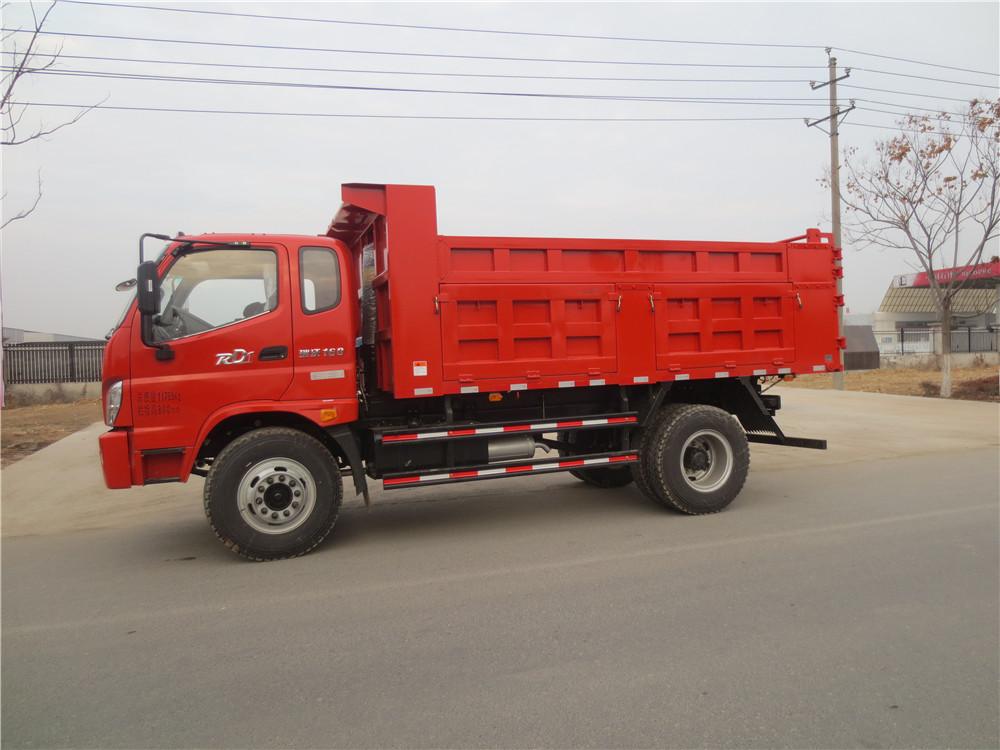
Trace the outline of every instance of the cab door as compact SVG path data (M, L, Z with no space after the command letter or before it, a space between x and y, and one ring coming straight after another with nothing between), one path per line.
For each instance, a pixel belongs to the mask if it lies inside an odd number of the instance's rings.
M346 248L339 243L323 244L318 241L306 241L292 252L293 298L293 344L294 372L292 384L284 396L284 400L315 400L328 401L331 409L338 409L336 416L326 415L339 422L355 418L357 389L355 343L359 330L356 288L352 281Z
M282 244L264 243L245 248L196 249L174 257L163 275L161 310L154 326L154 340L162 349L142 343L139 323L132 326L130 387L133 422L133 449L140 454L150 447L149 456L141 455L145 479L159 478L153 464L173 466L178 455L192 449L203 423L211 414L232 403L279 400L292 380L292 361L289 355L292 336L291 289L287 251Z

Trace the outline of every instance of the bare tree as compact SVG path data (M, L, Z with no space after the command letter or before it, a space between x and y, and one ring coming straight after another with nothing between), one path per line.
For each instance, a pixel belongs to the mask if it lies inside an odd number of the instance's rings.
M22 29L13 30L3 33L2 40L4 65L0 86L3 92L0 101L0 146L10 147L24 144L50 135L63 128L75 123L97 105L83 108L70 119L54 125L47 125L42 121L26 132L18 130L23 118L31 106L16 102L13 97L18 83L27 75L43 73L57 63L61 50L61 45L53 51L40 50L40 37L46 22L57 4L57 0L53 1L40 16L33 3L28 3L32 16L32 28L28 30L28 42L22 46L17 43L26 30ZM36 195L31 205L3 220L0 229L15 221L25 218L37 208L42 196L42 180L39 172ZM0 198L6 200L6 192Z
M941 323L942 365L941 396L951 397L951 339L953 300L969 281L969 274L956 273L944 278L934 273L942 268L971 266L980 263L989 245L1000 236L1000 164L997 157L1000 144L1000 101L972 100L965 111L956 114L906 115L898 122L898 132L876 142L874 155L867 156L855 147L845 152L846 184L841 196L846 209L845 226L850 240L862 247L871 246L908 253L916 266L926 273Z

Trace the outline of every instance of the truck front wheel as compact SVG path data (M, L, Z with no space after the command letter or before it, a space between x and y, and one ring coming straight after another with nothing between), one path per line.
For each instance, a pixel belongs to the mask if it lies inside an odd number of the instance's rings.
M223 449L213 462L205 483L204 496L205 512L214 531L227 547L244 558L260 561L288 558L303 555L314 548L331 532L337 517L342 497L341 477L334 458L322 443L311 436L294 429L271 427L254 430L239 437Z
M684 513L695 515L719 512L731 503L743 487L749 470L749 445L743 428L730 414L716 407L696 404L675 404L667 407L663 417L655 422L642 447L642 476L652 492L652 496L664 505Z

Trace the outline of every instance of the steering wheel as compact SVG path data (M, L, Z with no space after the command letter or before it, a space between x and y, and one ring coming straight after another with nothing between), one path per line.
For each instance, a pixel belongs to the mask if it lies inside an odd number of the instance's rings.
M154 338L159 341L166 341L182 337L187 334L187 326L178 311L171 307L169 307L154 319Z
M156 318L154 329L157 340L166 341L209 330L214 327L210 323L188 312L169 307Z

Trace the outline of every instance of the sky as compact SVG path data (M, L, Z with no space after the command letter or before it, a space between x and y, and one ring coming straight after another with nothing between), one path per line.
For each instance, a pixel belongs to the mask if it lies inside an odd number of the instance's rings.
M712 97L724 102L628 101L279 87L41 75L20 79L17 101L298 113L581 118L710 118L702 122L507 121L321 118L97 110L49 137L2 151L4 218L31 203L40 173L44 194L35 213L8 226L1 237L3 325L97 338L109 330L126 299L113 285L134 275L141 232L205 231L323 233L339 205L341 182L433 184L437 189L439 231L443 234L773 241L830 225L830 195L818 182L829 162L828 137L802 120L827 115L827 89L811 90L808 80L825 78L828 45L852 74L840 86L841 97L934 108L960 106L933 97L995 97L996 78L862 55L866 52L993 72L1000 58L998 3L797 3L793 4L627 3L160 3L164 7L386 23L681 40L818 46L768 47L558 38L243 18L59 3L46 26L54 32L356 50L351 52L277 50L51 35L44 48L63 43L57 71L97 71L357 86L646 97ZM845 289L849 313L876 310L891 276L911 271L906 253L858 249L845 242ZM907 109L860 102L841 128L841 145L865 150L891 133L894 116L859 108ZM416 72L613 78L768 79L764 82L613 81L421 76ZM301 71L182 66L176 61L385 71L377 73ZM31 107L20 126L59 124L77 110ZM26 3L4 4L3 27L25 27L31 20ZM617 64L463 59L430 54L610 61ZM70 59L67 54L166 61L173 64ZM769 103L728 103L725 98L773 100ZM783 117L777 121L724 120L734 118ZM418 55L361 54L360 50Z

